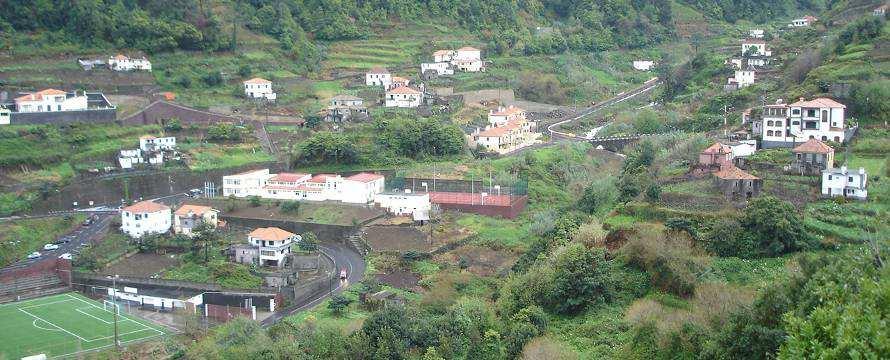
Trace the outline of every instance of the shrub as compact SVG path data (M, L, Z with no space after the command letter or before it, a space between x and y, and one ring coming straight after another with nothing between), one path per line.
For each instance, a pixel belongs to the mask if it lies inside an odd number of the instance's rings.
M693 293L699 275L706 272L708 265L705 259L695 256L688 242L668 240L660 231L649 229L639 229L636 235L631 238L625 246L620 249L619 256L628 264L646 271L649 275L652 286L679 296L687 296Z
M767 256L778 256L786 253L813 248L816 244L816 238L804 231L803 222L798 212L791 203L769 196L755 198L745 209L740 223L745 229L752 234L754 239L761 254Z
M710 251L719 256L728 257L733 256L743 258L751 258L757 256L758 252L752 235L743 228L739 222L731 219L724 219L716 222L706 236L706 248Z
M288 200L290 201L285 201L281 203L280 208L283 213L292 214L297 214L299 211L301 204L299 201Z
M249 197L249 203L251 207L259 207L261 204L261 200L259 196L254 195Z

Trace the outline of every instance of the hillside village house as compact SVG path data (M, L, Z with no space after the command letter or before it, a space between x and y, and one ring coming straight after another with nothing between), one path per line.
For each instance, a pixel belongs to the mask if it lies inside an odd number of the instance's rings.
M845 142L845 105L828 98L818 98L807 101L802 98L796 102L789 104L780 103L764 106L759 126L754 126L759 129L763 148L782 147L792 147L804 142L809 139L817 139L823 141Z
M788 27L806 27L810 26L818 20L818 19L810 15L809 15L804 16L804 17L792 20Z
M885 17L888 7L887 3L878 7L873 10L873 16L880 17Z
M130 58L122 54L117 55L109 58L107 62L109 69L116 71L133 71L138 70L151 72L152 66L149 60L145 57L139 58Z
M736 70L733 77L727 79L727 87L731 89L740 89L754 84L756 79L755 69L750 66L743 70Z
M4 106L0 105L0 125L6 125L10 124L11 120L11 110Z
M795 171L804 175L818 175L824 170L833 168L834 154L834 149L821 141L816 139L810 139L791 150L795 157L790 167Z
M399 86L386 91L385 96L385 106L390 107L413 108L422 105L423 95L422 91L406 86Z
M245 95L249 98L256 99L276 100L277 96L272 87L272 81L257 77L244 81L243 83Z
M257 257L252 259L237 259L241 262L256 263L262 266L275 267L283 267L285 264L285 259L291 252L291 245L297 243L302 239L297 235L276 227L267 227L265 228L258 228L249 233L247 239L248 245L257 248Z
M175 150L176 146L176 137L157 137L150 135L144 135L139 138L140 145L140 149L145 152L164 151L170 151Z
M651 69L654 65L654 61L648 60L637 60L633 61L633 68L637 70L643 71L647 71Z
M762 29L750 29L749 32L749 37L757 39L763 38L765 34L764 30Z
M474 72L485 71L484 63L481 57L481 50L473 47L466 46L455 50L438 50L433 53L434 63L448 63L458 70L466 72Z
M718 142L716 142L699 153L699 166L720 168L726 166L732 165L732 158L733 160L732 150L729 146Z
M746 172L732 165L722 167L719 171L713 173L714 184L718 187L727 199L732 200L746 200L759 195L763 183L761 179Z
M336 122L342 122L350 120L364 120L368 118L368 109L364 106L362 98L350 95L341 94L333 97L330 102L330 104L323 112L323 114L325 121Z
M339 201L348 203L365 204L373 201L376 194L383 192L385 184L385 179L382 175L367 173L360 173L346 177L334 174L316 174L288 173L270 174L268 169L264 169L235 175L225 176L223 182L223 196L233 195L237 197L259 196L265 198L287 200L332 201Z
M412 192L409 188L401 192L397 191L380 193L375 196L374 202L380 207L387 210L391 214L398 216L411 216L413 221L422 223L430 219L431 204L429 194L427 193L418 193Z
M167 233L171 227L171 210L168 206L148 200L136 203L121 210L121 231L133 238L140 238L146 235Z
M387 88L387 90L395 88L404 86L406 87L410 85L411 81L410 79L403 77L397 76L393 76L391 79L391 83Z
M449 62L434 62L432 63L421 63L421 74L427 75L434 72L437 76L450 75L454 75L454 70Z
M388 88L392 82L392 76L389 71L384 68L380 67L374 67L366 73L365 80L365 84L368 86L381 86L385 88Z
M742 139L737 135L738 140L728 141L724 142L725 145L729 146L732 151L732 155L733 159L735 159L752 155L756 152L757 148L756 140L750 139Z
M139 149L125 149L120 151L118 158L119 165L123 169L132 169L135 165L145 163L145 160L142 156L142 151Z
M176 234L182 234L191 237L197 235L193 230L205 224L211 228L216 228L219 221L218 217L219 211L208 206L190 205L183 205L174 212L173 223L173 232Z
M488 151L500 153L506 153L533 144L541 134L535 132L536 128L535 122L527 121L525 110L513 106L505 107L501 107L496 110L491 110L488 115L489 125L483 130L477 129L474 133L469 136L469 140L470 146L481 146Z
M76 92L72 93L54 89L47 89L31 93L15 98L16 111L21 113L40 112L50 112L67 111L88 110L88 98L85 93L77 94Z
M762 56L767 57L771 56L771 51L767 49L767 45L765 40L755 39L747 39L742 42L742 47L741 51L743 55L752 56Z
M268 179L275 175L269 173L269 169L260 169L232 175L223 176L223 196L227 197L232 196L243 198L254 196L260 196L264 195L263 187Z
M824 197L834 197L841 196L854 199L863 200L867 199L867 174L864 168L859 168L858 172L850 172L845 165L840 168L831 168L822 171L822 181L821 192Z

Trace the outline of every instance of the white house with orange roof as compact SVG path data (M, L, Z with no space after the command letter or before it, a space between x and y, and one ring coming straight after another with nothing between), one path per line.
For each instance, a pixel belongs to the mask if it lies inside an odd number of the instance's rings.
M134 71L138 70L151 72L152 68L151 62L143 56L142 58L131 58L122 54L117 55L109 58L107 63L109 69L116 71Z
M190 237L195 235L193 230L203 225L207 225L211 228L216 228L219 222L218 215L220 211L208 206L191 205L187 204L177 209L173 215L173 232L176 234L182 234Z
M467 72L474 72L485 71L485 67L481 57L481 50L479 49L467 46L458 49L454 57L451 62L457 69Z
M275 175L270 173L269 169L259 169L226 176L223 177L223 196L227 197L232 196L241 198L253 196L265 196L265 192L263 188L266 184L266 181Z
M386 91L385 96L385 106L390 107L413 108L421 105L423 100L423 91L407 86L398 86Z
M32 93L27 93L14 99L16 107L16 111L21 113L44 112L74 111L79 110L88 110L88 98L85 93L78 94L76 93L68 93L64 91L55 89L46 89Z
M258 228L250 232L247 237L248 245L258 248L258 256L256 261L260 266L277 267L281 267L285 265L285 260L291 252L291 245L301 242L301 236L276 227L267 227L265 228Z
M509 152L525 146L533 144L541 134L535 132L536 128L535 122L529 121L525 118L526 113L523 109L512 106L507 107L500 107L489 112L488 119L490 124L484 130L478 129L472 134L469 137L470 146L482 146L488 151L503 153Z
M488 120L491 125L500 126L512 121L526 120L526 112L524 109L511 105L507 107L500 107L494 110L490 110L488 116Z
M747 56L760 56L767 57L771 56L771 51L767 47L767 42L762 39L746 39L742 41L741 50L742 55Z
M763 148L781 147L793 147L810 139L817 139L823 141L832 141L840 143L846 141L845 134L845 105L828 98L818 98L811 100L798 99L798 101L790 104L780 103L764 106L759 128Z
M245 95L249 98L256 99L276 100L277 96L273 89L271 81L258 77L257 77L244 81L243 83Z
M133 238L140 238L146 235L167 233L171 227L171 207L148 200L136 203L121 210L121 231Z
M373 67L366 73L365 78L365 84L368 86L381 86L385 88L385 89L389 87L392 82L392 76L390 72L386 69L382 67Z

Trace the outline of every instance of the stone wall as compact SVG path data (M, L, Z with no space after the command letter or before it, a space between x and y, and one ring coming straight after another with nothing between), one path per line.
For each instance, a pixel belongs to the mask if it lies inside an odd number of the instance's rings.
M36 124L60 124L83 123L113 123L116 119L116 109L112 108L110 109L97 109L73 111L45 112L23 113L13 112L10 117L10 121L13 125Z

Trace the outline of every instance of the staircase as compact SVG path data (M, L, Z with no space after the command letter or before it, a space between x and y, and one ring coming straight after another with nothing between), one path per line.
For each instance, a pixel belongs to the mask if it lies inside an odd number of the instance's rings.
M68 287L64 284L58 276L42 274L18 278L13 281L0 284L0 303L4 303L34 298L63 293L69 291Z
M350 235L349 240L350 242L359 253L365 258L370 252L370 246L364 241L363 237L363 233L360 231Z

